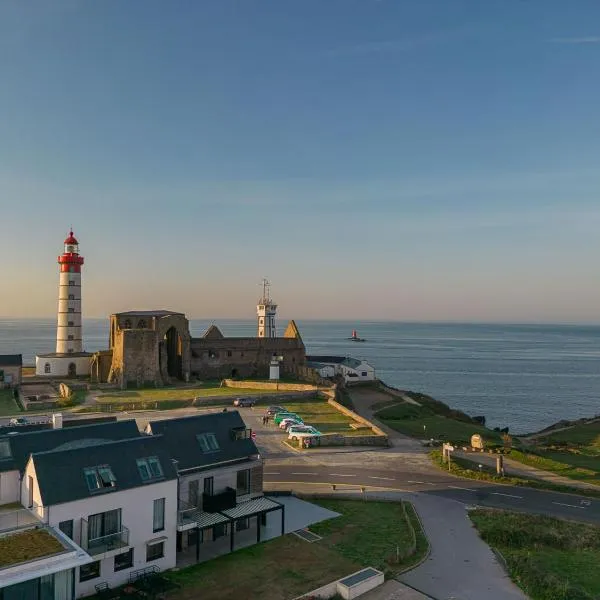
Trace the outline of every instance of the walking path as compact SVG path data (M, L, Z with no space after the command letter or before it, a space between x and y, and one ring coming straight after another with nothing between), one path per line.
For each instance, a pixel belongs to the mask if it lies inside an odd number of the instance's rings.
M512 459L504 457L504 463L505 473L510 476L511 475L518 477L543 480L556 485L562 485L582 489L592 489L596 491L600 491L600 486L586 482L576 480L548 471L524 464ZM466 452L457 450L453 452L453 456L471 461L476 465L478 463L494 468L496 467L496 455L482 453Z

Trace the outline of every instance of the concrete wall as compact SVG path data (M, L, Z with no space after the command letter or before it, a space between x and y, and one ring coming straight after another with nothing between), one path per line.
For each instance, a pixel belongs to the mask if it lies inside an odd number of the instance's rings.
M306 392L311 391L315 392L318 390L318 386L312 384L264 382L260 381L238 381L225 378L224 383L227 387L236 388L248 388L262 390L296 391Z
M101 561L100 577L84 582L79 582L79 569L76 573L76 596L80 597L95 593L94 585L106 581L111 588L124 584L133 570L155 565L162 571L174 567L176 562L177 492L177 480L153 483L127 490L102 493L77 501L45 507L37 513L48 518L49 525L56 527L62 521L73 520L75 542L81 545L82 518L87 519L91 515L115 509L122 509L122 524L129 529L129 546L94 558ZM146 542L165 536L164 558L146 563ZM153 501L160 498L165 498L165 530L153 533ZM134 548L133 566L129 569L114 572L114 556L128 550L130 546ZM28 475L34 476L34 503L41 505L41 499L32 462L27 467L23 483L25 504L27 500Z

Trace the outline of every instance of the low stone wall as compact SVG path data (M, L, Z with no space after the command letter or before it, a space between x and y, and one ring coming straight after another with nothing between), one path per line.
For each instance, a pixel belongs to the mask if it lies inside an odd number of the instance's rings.
M297 391L316 391L319 389L317 385L310 384L274 382L256 381L250 381L225 379L223 382L225 386L232 388L243 388L261 390Z
M389 447L389 441L387 435L357 435L347 436L340 434L324 434L317 437L314 445L315 447L338 446L368 446Z
M295 400L304 401L317 398L317 393L313 390L300 392L292 392L277 394L248 394L247 397L250 397L261 403L265 403L274 405L280 402L291 401ZM221 403L227 405L233 404L235 397L231 396L208 396L204 397L200 396L193 399L191 403L192 406L200 406L210 404Z
M370 427L377 436L382 436L386 438L386 445L387 443L387 436L385 432L371 422L365 418L359 415L353 411L345 407L333 399L329 399L328 403L339 411L348 416L357 422L362 423Z

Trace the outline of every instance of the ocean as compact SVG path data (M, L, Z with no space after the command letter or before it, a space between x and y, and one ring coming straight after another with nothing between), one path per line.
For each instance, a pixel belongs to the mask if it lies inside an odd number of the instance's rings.
M472 415L485 415L489 426L509 427L514 434L534 431L560 420L594 416L600 413L600 326L450 324L432 324L383 322L299 321L298 325L309 354L347 355L366 360L376 368L378 377L393 386L426 393ZM0 319L0 354L23 353L25 364L34 364L35 353L54 352L56 320ZM89 351L106 348L108 343L108 319L84 319L85 349ZM221 320L216 323L225 335L238 336L255 335L255 320ZM190 325L192 336L201 336L213 320L191 320ZM348 341L353 328L367 341L363 343ZM279 322L282 332L286 323Z

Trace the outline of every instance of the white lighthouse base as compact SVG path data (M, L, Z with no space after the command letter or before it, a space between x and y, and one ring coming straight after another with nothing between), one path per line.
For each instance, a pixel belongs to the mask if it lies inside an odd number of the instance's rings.
M54 353L36 356L36 376L55 377L65 377L88 376L90 373L90 369L92 354L84 352L79 353L59 354Z

